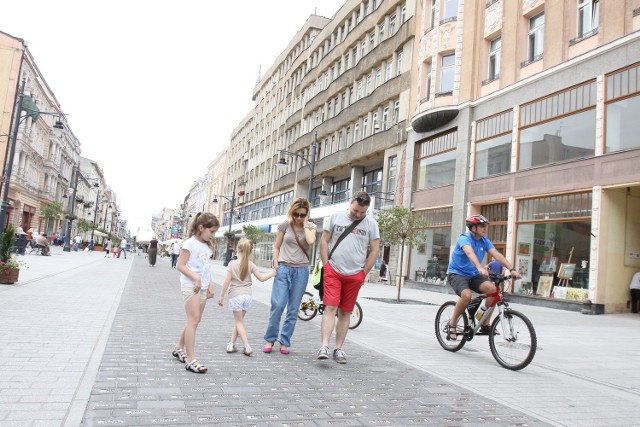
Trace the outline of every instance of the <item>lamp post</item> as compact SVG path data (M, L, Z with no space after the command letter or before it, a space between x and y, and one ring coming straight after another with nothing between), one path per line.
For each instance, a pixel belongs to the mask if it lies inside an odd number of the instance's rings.
M234 244L234 239L231 233L233 221L233 215L236 199L236 181L234 181L232 196L219 195L231 202L229 221L229 225L227 235L227 249L225 255L225 259L223 265L226 266L228 265L232 257L233 250ZM213 203L218 203L217 196L214 196Z
M15 154L19 127L21 122L30 115L37 117L37 115L51 115L61 117L63 113L45 112L24 108L24 92L26 81L23 80L18 96L17 112L13 126L13 130L10 134L10 143L8 156L5 170L5 174L3 178L4 184L2 195L2 201L0 207L0 227L4 230L6 219L8 204L10 181ZM54 124L53 128L60 131L64 128L61 119ZM23 111L27 112L26 116L21 116Z
M96 202L94 212L93 227L91 235L91 241L94 241L94 233L96 226L96 220L97 216L98 204L100 193L100 189L97 190ZM95 184L94 187L98 188L98 184Z
M317 130L314 130L314 136L313 141L311 145L311 160L310 160L299 154L285 150L279 150L282 156L277 163L276 166L282 169L287 166L287 162L283 155L285 154L297 157L304 161L310 169L308 197L309 202L312 203L313 186L314 180L315 165L315 161L317 154Z
M71 209L67 225L67 231L65 240L65 244L62 250L69 253L71 249L70 246L70 242L72 227L73 218L75 210L75 203L78 181L78 177L80 173L78 166L75 169L75 176L74 183L73 192L70 198Z
M103 224L103 228L106 232L106 224L108 212L109 208L111 208L111 203L107 204L105 211L105 214Z

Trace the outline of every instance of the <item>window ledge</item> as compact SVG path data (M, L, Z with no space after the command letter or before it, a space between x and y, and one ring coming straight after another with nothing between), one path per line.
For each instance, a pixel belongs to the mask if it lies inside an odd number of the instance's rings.
M488 84L492 82L500 79L500 75L498 74L493 77L491 77L481 82L482 87L483 86Z
M543 59L543 54L540 54L528 60L522 62L521 64L521 68L523 68L533 63Z
M451 22L457 21L457 16L452 16L454 17L445 18L447 19L440 20L439 24L442 25Z
M598 34L598 28L596 28L584 34L569 41L569 46L572 46L581 42L582 41Z
M446 91L444 92L440 92L435 94L436 99L437 98L440 97L449 96L453 95L453 91Z

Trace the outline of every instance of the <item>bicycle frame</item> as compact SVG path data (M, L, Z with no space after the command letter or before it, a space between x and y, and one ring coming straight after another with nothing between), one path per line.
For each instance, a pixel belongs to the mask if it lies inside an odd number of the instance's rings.
M493 292L479 295L471 300L470 304L476 300L480 302L490 298L494 298L491 304L486 306L487 308L482 317L478 320L475 316L476 313L469 312L469 318L473 335L469 334L467 338L469 340L478 332L482 325L486 320L490 319L495 310L496 306L498 309L498 315L504 321L504 311L509 309L508 303L505 299L503 293L503 284L504 282L513 278L513 276L498 276L490 275L497 287L497 290ZM503 335L507 333L504 329L507 322L501 321L502 331ZM508 336L513 336L512 331L508 331L510 332Z

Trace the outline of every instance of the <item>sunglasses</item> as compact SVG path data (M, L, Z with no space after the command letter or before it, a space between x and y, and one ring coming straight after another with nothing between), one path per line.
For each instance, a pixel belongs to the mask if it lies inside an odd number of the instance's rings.
M296 218L305 218L307 215L307 213L293 213L293 216Z
M365 206L369 206L371 199L368 197L359 196L354 199L356 200L358 204Z

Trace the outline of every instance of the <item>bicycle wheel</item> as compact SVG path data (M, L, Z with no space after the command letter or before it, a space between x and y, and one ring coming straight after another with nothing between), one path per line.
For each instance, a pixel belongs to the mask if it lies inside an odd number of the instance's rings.
M305 321L309 321L315 317L318 311L317 307L314 301L313 294L307 291L306 291L303 296L298 313L298 318Z
M537 349L537 339L535 331L531 322L525 315L519 312L511 310L504 310L503 321L501 323L501 316L497 316L492 323L489 335L489 343L492 354L496 361L502 366L511 370L519 370L524 368L532 361ZM494 332L499 332L499 336Z
M350 329L354 329L358 327L362 321L363 315L362 309L359 303L356 300L355 306L350 316L349 330Z
M458 319L457 326L457 340L447 340L447 333L448 325L453 315L454 309L456 302L452 301L448 301L439 308L435 320L435 331L438 341L443 348L448 351L455 352L461 349L466 342L464 332L468 325L468 319L465 311Z

